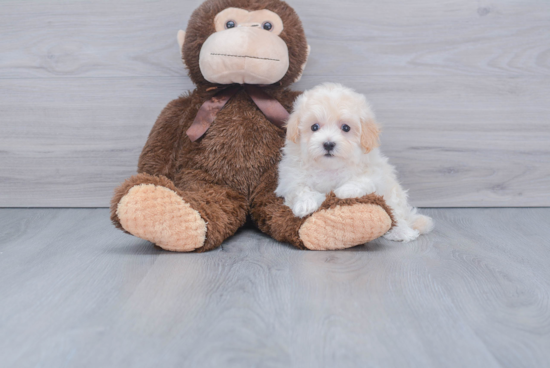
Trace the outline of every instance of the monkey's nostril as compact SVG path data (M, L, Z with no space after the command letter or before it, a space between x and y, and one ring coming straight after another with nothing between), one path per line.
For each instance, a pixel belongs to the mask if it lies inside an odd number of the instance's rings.
M324 142L323 145L324 149L328 151L332 151L334 148L336 144L337 143L331 142Z

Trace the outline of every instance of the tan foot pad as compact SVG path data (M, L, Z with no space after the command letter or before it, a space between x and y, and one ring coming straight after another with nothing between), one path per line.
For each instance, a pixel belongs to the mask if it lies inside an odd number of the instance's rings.
M334 208L319 211L306 220L299 230L299 235L306 248L313 250L332 250L343 249L366 243L379 237L386 233L391 227L392 222L390 217L382 207L372 204L356 204L351 206L338 206Z
M198 212L190 207L178 194L167 188L150 184L141 184L133 187L120 201L117 208L117 214L124 229L133 235L152 242L164 249L172 251L185 252L193 251L203 245L206 237L206 224Z

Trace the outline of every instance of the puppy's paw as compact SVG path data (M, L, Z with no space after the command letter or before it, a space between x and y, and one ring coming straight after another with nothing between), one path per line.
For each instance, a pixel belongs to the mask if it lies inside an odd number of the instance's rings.
M354 198L358 198L370 193L372 193L376 190L374 183L370 182L362 185L359 185L355 183L348 183L343 185L335 190L334 193L336 197L341 199Z
M392 241L396 241L407 242L412 241L418 238L420 234L419 231L412 228L406 225L398 225L384 235L384 239L385 238Z
M320 193L309 193L301 195L291 207L292 211L293 211L294 215L301 218L310 214L316 211L320 207L324 200L325 200L326 196Z
M434 223L431 217L425 215L421 215L419 214L414 217L412 224L413 229L418 230L420 234L424 234L428 233L433 230L434 226Z

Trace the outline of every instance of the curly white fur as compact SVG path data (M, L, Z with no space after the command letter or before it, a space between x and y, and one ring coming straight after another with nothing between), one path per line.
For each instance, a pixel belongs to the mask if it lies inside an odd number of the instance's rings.
M373 192L384 197L388 206L392 209L397 225L383 237L395 241L410 241L433 229L433 222L431 218L417 213L417 210L408 203L407 195L397 180L395 169L377 147L379 130L372 109L364 96L339 84L326 83L307 91L298 98L287 125L287 137L283 152L283 158L279 166L279 182L275 194L285 198L285 204L290 207L296 216L303 217L317 210L331 191L339 198L357 198ZM327 142L335 145L328 151L325 146Z

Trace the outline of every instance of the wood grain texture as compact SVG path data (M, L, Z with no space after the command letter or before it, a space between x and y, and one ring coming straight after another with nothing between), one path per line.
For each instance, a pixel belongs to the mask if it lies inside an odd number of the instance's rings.
M330 252L301 251L276 242L251 228L243 229L218 250L204 254L175 254L156 249L150 243L116 231L109 222L107 209L1 209L0 216L0 356L4 367L43 367L160 367L425 367L547 367L550 360L550 284L549 209L440 209L424 210L436 220L435 232L407 244L379 240L344 251Z
M550 206L550 133L548 117L550 113L550 77L402 77L305 77L295 88L306 89L325 81L338 81L355 88L370 98L384 127L382 148L398 168L403 185L410 190L411 203L420 206ZM114 187L135 172L137 159L151 127L162 107L192 85L184 78L152 77L148 78L96 78L0 80L0 148L0 169L3 174L0 183L0 204L7 207L26 206L79 206L102 207L107 206Z
M402 1L348 0L335 1L321 0L290 1L302 19L312 50L311 60L306 71L306 76L362 75L550 75L550 33L547 28L550 18L550 4L545 0L502 0L497 2L454 0L433 1L427 0ZM116 76L179 76L184 74L176 44L176 31L185 28L189 17L201 1L159 0L112 1L102 0L44 0L34 1L2 0L0 16L0 51L0 78L29 77Z
M446 207L469 206L550 206L550 105L550 3L544 0L502 0L497 3L448 0L436 3L425 0L380 2L352 0L334 1L303 0L291 2L303 20L312 51L303 81L293 87L302 90L326 81L345 83L368 95L384 126L383 149L398 168L403 185L409 189L414 205ZM152 125L163 106L192 86L179 57L175 35L201 1L151 0L128 1L54 0L19 1L3 0L0 9L0 207L32 206L87 207L107 206L114 186L135 172L137 158Z

